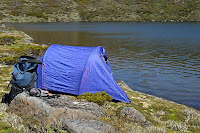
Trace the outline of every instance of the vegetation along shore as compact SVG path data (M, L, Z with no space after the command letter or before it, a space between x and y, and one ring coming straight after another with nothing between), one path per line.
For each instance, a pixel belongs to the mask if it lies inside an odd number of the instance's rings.
M89 21L95 21L99 22L106 21L131 21L146 22L144 21L151 22L195 22L200 21L200 0L113 0L103 0L99 1L95 0L57 0L53 2L50 0L0 0L0 22L56 22Z
M125 90L129 97L135 104L129 104L121 102L112 102L109 96L103 93L95 95L95 100L93 95L89 94L77 97L64 95L60 98L51 100L43 98L32 98L24 94L20 94L18 98L15 99L9 107L4 104L0 104L0 132L36 132L40 131L45 132L80 132L85 130L81 127L87 127L87 131L123 132L148 132L152 133L179 132L183 132L200 133L200 111L194 109L177 103L136 91L133 90L126 85L122 80L117 83ZM11 74L13 70L13 65L21 55L29 55L37 57L43 55L43 54L49 46L35 44L32 38L26 34L11 27L1 27L0 32L0 98L6 93L10 92L6 88L11 78ZM42 110L47 113L41 116L40 110ZM44 111L46 109L50 110L53 112ZM72 128L77 126L78 123L80 125L76 128ZM31 103L26 103L27 100ZM42 102L43 104L37 105ZM79 112L77 114L73 112ZM51 113L50 117L48 113ZM19 110L20 107L22 110Z

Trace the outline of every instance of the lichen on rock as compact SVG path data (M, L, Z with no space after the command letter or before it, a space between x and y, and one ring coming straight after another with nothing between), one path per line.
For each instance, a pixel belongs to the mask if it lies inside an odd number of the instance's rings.
M144 123L146 120L147 119L143 116L145 115L143 115L138 111L134 108L132 107L124 107L121 111L120 113L121 117L125 118L130 121L141 123Z

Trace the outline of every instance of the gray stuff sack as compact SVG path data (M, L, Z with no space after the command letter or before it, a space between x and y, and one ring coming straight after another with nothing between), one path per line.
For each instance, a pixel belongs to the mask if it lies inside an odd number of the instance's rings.
M48 95L48 91L39 89L40 88L32 88L29 93L30 97L31 96L41 97L39 96L43 97L47 97Z

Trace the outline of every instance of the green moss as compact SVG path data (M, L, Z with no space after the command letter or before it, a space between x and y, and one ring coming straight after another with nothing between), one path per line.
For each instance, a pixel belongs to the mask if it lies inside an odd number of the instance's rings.
M34 55L34 57L42 56L48 48L48 46L42 47L44 46L38 45L34 46L30 45L22 45L24 46L12 47L7 50L8 51L6 52L10 54L10 56L5 56L0 58L0 63L2 63L8 65L12 65L16 62L17 62L20 56L31 55L31 56Z
M0 115L0 119L6 115L2 113Z
M46 128L46 132L49 133L56 133L54 130L53 126L47 125Z
M32 46L31 45L26 47L25 46L24 51L29 55L33 55L37 57L37 56L41 56L45 53L49 46L46 46L44 47L40 45Z
M12 67L8 67L4 66L5 67L0 67L0 99L3 94L4 96L5 91L10 91L8 90L4 90L6 89L8 84L10 80L11 75L13 68Z
M8 75L12 73L11 70L14 69L10 66L3 66L5 67L0 67L0 75L3 76L4 76ZM6 77L4 77L4 78L5 78Z
M16 39L14 36L4 35L6 36L0 36L0 45L9 45L14 44L14 43Z
M169 120L176 121L180 122L178 121L185 121L186 117L186 115L180 110L173 107L169 107L169 106L157 103L158 104L155 104L151 105L148 109L149 112L155 113L159 111L163 111L165 113L164 115L160 115L158 116L161 121L167 121Z
M163 121L173 120L174 121L180 121L180 118L176 115L178 114L166 114L168 115L164 115L160 116L160 120Z
M2 57L4 58L0 58L0 62L7 65L11 65L15 63L16 61L17 63L17 59L14 57Z
M13 132L14 133L18 133L19 131L18 130L13 128L7 124L2 122L0 122L0 132L9 133Z
M200 128L199 127L195 127L191 126L188 128L188 132L189 131L193 133L200 133Z
M37 128L41 127L40 126L40 124L37 118L33 115L29 115L27 116L21 115L22 119L24 120L23 123L24 125L33 131L35 131L35 132L39 130Z
M88 102L92 102L96 103L101 106L105 104L107 100L108 101L112 101L112 97L108 94L105 92L99 92L95 94L93 93L86 93L82 95L80 95L76 98L79 99L84 99Z
M66 133L68 132L62 129L63 128L62 124L58 123L54 126L46 125L45 129L46 127L46 132L49 133Z

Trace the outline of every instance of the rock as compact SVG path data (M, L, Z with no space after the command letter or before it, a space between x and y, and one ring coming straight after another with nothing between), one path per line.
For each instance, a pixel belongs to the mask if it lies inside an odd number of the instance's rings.
M46 102L51 106L59 108L66 107L70 109L76 110L80 110L85 112L89 112L87 113L94 115L96 117L105 116L105 114L106 114L104 109L95 103L91 102L83 102L82 100L82 102L71 98L66 96L60 96L62 97L49 99L44 97L42 99Z
M132 107L124 107L121 111L120 116L127 119L128 120L139 123L145 123L146 122L146 118L142 115L144 114L142 114L134 108Z
M17 95L8 108L8 111L24 117L25 118L29 116L33 116L37 118L38 122L42 124L42 126L49 125L53 125L57 123L58 122L63 124L66 120L71 119L76 120L85 119L89 120L93 119L97 119L97 117L105 116L105 110L96 104L95 103L85 102L81 102L77 100L70 98L66 96L62 96L58 98L53 98L49 99L46 97L38 98L40 97L32 97L27 94L24 92L22 93Z
M115 129L110 125L106 123L101 122L96 120L67 120L65 124L67 124L64 127L68 132L73 133L111 133L115 132Z

